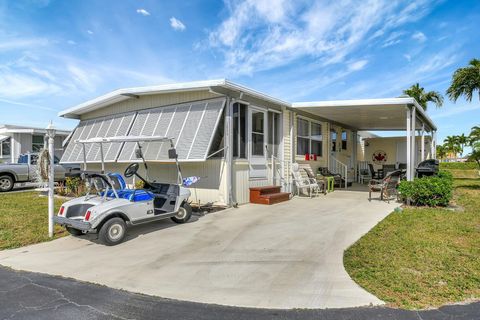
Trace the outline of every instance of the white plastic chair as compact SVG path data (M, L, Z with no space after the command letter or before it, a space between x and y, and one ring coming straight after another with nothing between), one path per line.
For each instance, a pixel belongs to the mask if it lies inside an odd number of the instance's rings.
M310 198L312 197L314 191L318 195L320 191L320 189L319 185L315 182L310 181L310 179L301 175L300 169L298 163L293 163L291 169L292 176L296 187L297 195L300 196L300 191L303 190L307 190Z

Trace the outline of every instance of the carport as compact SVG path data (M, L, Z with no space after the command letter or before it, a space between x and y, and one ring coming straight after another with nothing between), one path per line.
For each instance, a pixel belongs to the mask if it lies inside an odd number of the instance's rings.
M432 159L436 157L435 153L436 145L436 132L437 128L433 122L423 109L414 98L406 97L399 98L375 99L321 101L292 103L292 107L297 110L310 113L331 121L341 124L346 128L352 130L355 142L357 139L357 135L358 131L403 131L406 133L407 171L407 180L413 180L415 173L416 162L425 160L425 135L431 135L431 151ZM416 145L415 138L417 135L421 137L421 146L420 159L416 159ZM351 153L355 164L357 155L356 144L354 144L354 149Z

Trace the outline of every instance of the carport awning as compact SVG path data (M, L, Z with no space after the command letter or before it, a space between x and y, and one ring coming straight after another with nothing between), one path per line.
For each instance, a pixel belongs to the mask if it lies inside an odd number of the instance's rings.
M353 100L325 101L298 103L292 104L293 108L299 110L313 114L323 118L343 125L348 128L360 131L391 130L406 130L406 114L407 108L415 106L417 111L417 116L421 121L416 121L416 129L421 129L423 123L429 130L436 130L436 126L424 111L413 98L392 98L388 99L375 99Z
M62 163L83 163L83 149L85 147L86 163L101 163L100 143L90 143L83 146L77 140L87 140L95 138L104 138L122 136L165 136L173 139L177 152L179 161L205 161L213 139L214 134L219 123L226 99L222 98L182 104L166 106L94 119L81 121L73 134L61 160ZM105 162L128 162L141 161L135 154L137 142L103 142L102 145ZM170 146L168 142L151 141L141 143L145 161L159 161L172 162L168 157L168 150Z
M8 139L10 137L8 136L0 135L0 142L2 142Z

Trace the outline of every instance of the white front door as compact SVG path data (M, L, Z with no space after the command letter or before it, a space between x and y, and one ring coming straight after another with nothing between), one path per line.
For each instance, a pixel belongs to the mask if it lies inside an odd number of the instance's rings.
M267 110L260 108L251 106L249 109L248 133L249 139L249 154L250 178L253 179L267 178L267 155L266 149L268 140L267 125Z

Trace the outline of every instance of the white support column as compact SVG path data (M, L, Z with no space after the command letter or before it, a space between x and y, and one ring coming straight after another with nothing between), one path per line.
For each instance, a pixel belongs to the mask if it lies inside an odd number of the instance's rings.
M354 173L353 181L357 181L358 176L357 167L357 131L352 131L352 158Z
M226 148L224 150L226 166L226 206L232 206L233 202L232 178L233 172L233 150L231 146L233 145L232 107L232 99L227 96L224 129L225 144Z
M411 170L412 163L411 162L411 134L411 109L407 107L406 122L406 132L407 148L406 146L407 152L407 158L406 156L407 162L407 179L408 181L412 181Z
M416 107L414 106L412 107L411 122L411 137L412 141L411 144L411 179L413 180L415 176L416 158L417 153L416 150Z
M432 133L431 150L431 157L432 159L436 159L436 143L437 145L436 139L437 139L436 135L436 131L433 131L432 129Z
M424 161L425 159L425 136L424 138L425 132L425 126L422 122L421 137L421 161Z

